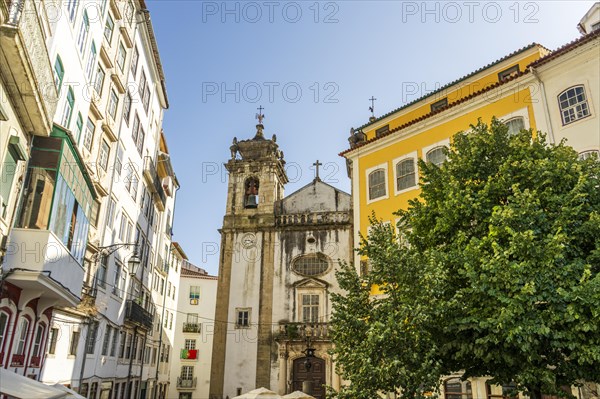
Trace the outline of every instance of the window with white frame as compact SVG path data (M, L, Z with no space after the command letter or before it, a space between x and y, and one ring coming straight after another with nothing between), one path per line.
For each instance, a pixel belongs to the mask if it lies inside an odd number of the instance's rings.
M181 374L180 376L182 380L184 380L188 381L193 379L193 374L194 376L193 370L194 372L194 366L182 366L181 370Z
M58 338L58 334L59 332L58 328L51 328L49 333L48 342L48 349L47 353L52 355L55 354L56 347Z
M87 123L86 126L84 138L84 142L83 143L85 148L89 151L91 151L92 144L93 140L94 130L95 132L95 126L92 120L88 117Z
M459 378L455 377L444 380L444 399L472 399L473 397L471 382L467 381L464 381Z
M101 95L105 76L105 73L103 69L99 66L97 68L97 72L95 80L94 87L95 92L99 95Z
M69 357L70 356L76 356L77 352L78 343L79 343L80 334L79 330L73 330L71 334L68 352Z
M118 100L118 95L114 89L112 89L110 93L109 101L108 106L108 112L112 119L114 120L116 119L116 115L118 104L119 98Z
M65 104L61 121L62 126L63 126L67 128L69 127L72 114L74 106L75 99L74 92L72 88L73 87L69 87Z
M75 21L76 13L79 0L68 0L66 6L67 4L67 12L71 23Z
M89 26L90 28L88 14L86 10L84 10L83 17L79 32L77 44L79 49L79 53L83 54L89 31Z
M506 120L508 121L504 121L504 123L508 128L508 134L511 136L518 134L521 130L525 129L525 123L524 118L519 116L520 117L516 117Z
M4 339L6 336L7 331L8 327L8 322L9 318L8 314L4 312L0 312L0 348L2 348L3 347Z
M200 297L200 286L190 286L189 295L190 302L192 303L192 301L199 301Z
M318 294L301 294L301 307L302 323L315 323L319 322L319 305L320 299Z
M100 149L99 158L99 163L102 169L106 171L108 167L108 161L110 152L110 148L109 145L106 140L102 140L102 144Z
M123 159L124 151L122 145L118 142L117 148L117 152L115 162L115 169L118 175L121 175L123 163Z
M129 121L131 112L132 100L131 94L128 91L124 99L123 113L123 117L126 124L127 125L129 125Z
M584 151L579 153L579 159L581 160L585 160L593 157L600 158L600 151L596 150L591 150L587 151Z
M187 350L195 350L196 348L196 339L185 339L184 348Z
M112 17L109 12L105 25L104 36L110 46L110 42L111 42L114 29L114 21Z
M373 171L369 173L368 178L369 199L372 200L385 196L386 194L385 170L382 168Z
M41 324L37 326L32 355L33 357L37 357L41 356L41 349L42 343L45 327L45 325Z
M246 328L250 327L250 317L251 309L249 308L236 308L236 322L235 327L238 328Z
M439 146L427 151L426 156L426 161L432 163L437 166L440 167L445 162L446 158L445 151L445 147L443 146Z
M91 82L95 63L96 63L97 52L95 42L94 44L93 40L90 49L90 54L88 58L88 62L86 68L86 72L88 79L89 82Z
M137 46L134 49L133 56L132 54L131 69L131 73L134 78L135 78L136 75L139 58L139 52Z
M62 85L64 74L64 67L61 59L60 56L57 56L54 66L54 75L55 87L60 94L60 90Z
M116 62L122 73L124 70L125 63L126 57L126 51L125 47L122 42L119 42L119 45Z
M416 173L415 158L410 157L399 161L396 164L396 191L400 191L408 189L412 187L416 186Z
M99 323L96 321L88 325L87 337L86 348L86 354L94 354L95 350L96 342L97 341L98 325Z
M563 125L566 125L586 117L590 115L590 111L584 87L583 85L579 85L570 88L562 92L558 97L559 106Z
M83 118L80 112L78 115L76 125L76 130L75 134L76 136L75 138L77 142L79 142L83 129Z
M19 326L19 332L16 353L18 355L24 355L26 346L26 344L30 322L27 318L23 317Z
M292 270L297 273L302 275L309 276L317 276L325 273L329 269L330 261L326 254L319 253L309 254L302 255L295 259L294 260L292 266Z

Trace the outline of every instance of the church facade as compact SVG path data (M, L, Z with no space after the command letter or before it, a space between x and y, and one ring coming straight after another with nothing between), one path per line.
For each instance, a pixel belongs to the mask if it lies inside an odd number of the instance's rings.
M212 356L210 398L230 398L258 387L266 387L282 395L297 390L309 390L317 398L325 398L325 384L339 389L340 378L335 371L335 365L327 352L331 345L328 332L328 323L332 309L329 294L339 291L334 273L340 261L350 262L353 245L351 196L321 181L317 175L312 182L284 198L284 186L288 181L285 171L285 162L274 137L270 140L264 137L260 114L254 139L233 142L230 160L225 164L229 174L227 202L221 235L221 249Z

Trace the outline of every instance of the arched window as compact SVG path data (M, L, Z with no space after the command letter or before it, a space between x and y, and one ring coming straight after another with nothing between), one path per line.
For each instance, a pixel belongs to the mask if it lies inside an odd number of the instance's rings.
M590 115L590 113L584 87L583 85L579 85L570 88L562 92L558 97L559 104L563 125L566 125L575 121L586 117Z
M324 274L329 268L330 263L329 258L325 255L321 253L311 254L301 256L295 259L292 266L292 270L297 273L306 276L316 276Z
M579 154L579 158L580 160L584 160L592 157L595 156L598 158L600 158L600 151L596 150L590 150L588 151L584 151L580 153Z
M8 324L9 316L8 314L4 312L0 312L0 350L1 352L3 347L4 341L5 336L6 338L8 328Z
M396 168L397 192L415 186L416 184L415 163L413 158L408 158L397 163Z
M246 180L244 187L245 187L244 206L246 208L257 208L258 204L259 182L258 178L251 177Z
M30 323L27 318L23 317L20 322L19 329L18 337L17 348L15 352L16 355L24 355L27 342L28 332Z
M446 159L446 154L445 156L444 149L446 147L440 146L439 146L429 150L426 154L426 161L434 164L439 167L443 164Z
M32 356L37 357L41 356L42 345L45 328L45 325L41 322L37 327L34 343Z
M445 399L472 399L472 389L470 381L463 381L459 378L450 378L444 381L444 395Z
M508 132L509 136L511 136L515 135L525 128L524 118L522 117L514 117L504 122L504 123L508 128Z
M386 195L385 177L385 173L384 169L377 169L369 174L368 178L369 186L369 199L372 200Z

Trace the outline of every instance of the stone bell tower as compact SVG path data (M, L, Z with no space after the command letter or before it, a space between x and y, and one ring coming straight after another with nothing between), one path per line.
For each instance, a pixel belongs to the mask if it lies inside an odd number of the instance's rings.
M284 168L285 163L274 134L271 139L265 139L262 113L257 115L256 135L251 139L238 141L235 137L231 146L231 158L225 165L229 173L226 209L221 232L221 247L213 344L210 389L210 398L218 399L235 396L240 389L245 391L262 386L269 386L270 378L273 290L275 231L275 203L283 198L283 187L288 181Z

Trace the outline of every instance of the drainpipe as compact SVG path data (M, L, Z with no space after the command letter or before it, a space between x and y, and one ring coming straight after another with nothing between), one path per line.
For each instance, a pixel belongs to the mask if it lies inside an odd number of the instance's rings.
M137 351L137 327L135 327L134 330L134 334L132 342L132 346L131 348L136 350L131 351L134 353L130 353L130 358L128 371L127 382L127 389L128 393L127 397L131 398L131 389L132 391L131 376L132 371L133 359Z
M143 343L142 348L142 356L141 363L139 380L138 389L138 394L136 395L136 399L140 397L141 393L142 380L143 376L143 369L145 357L145 352L147 340L147 330L144 335Z
M542 80L540 79L538 71L534 67L530 67L533 75L536 79L540 87L542 98L543 105L545 113L545 120L548 127L548 136L552 145L555 141L552 124L550 116L550 112L545 89L545 86Z
M82 382L83 379L86 362L87 356L87 344L89 337L89 332L91 324L91 317L87 316L86 316L84 324L87 327L86 330L84 341L83 356L82 363L79 376L79 385L77 389L78 394L79 393L81 392Z
M160 327L159 332L160 330L159 342L158 349L159 359L157 362L157 364L155 376L155 384L153 394L153 399L157 399L158 389L158 383L160 363L161 363L160 358L161 358L160 354L162 344L163 328L164 316L166 299L166 295L163 295L163 302L160 323Z

